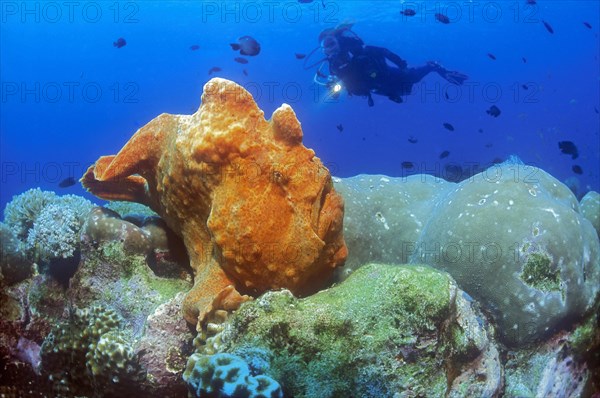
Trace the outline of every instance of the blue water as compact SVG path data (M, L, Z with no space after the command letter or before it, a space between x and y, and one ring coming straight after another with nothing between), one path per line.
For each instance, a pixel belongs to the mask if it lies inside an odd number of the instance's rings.
M303 4L294 1L200 2L116 1L102 2L1 2L0 55L1 90L0 115L0 209L15 195L35 186L64 193L85 194L80 185L59 189L57 183L73 174L77 179L99 156L116 153L137 129L161 113L191 114L198 108L203 84L209 80L208 70L217 65L223 71L212 74L239 82L251 91L267 117L283 102L291 104L303 126L305 146L313 148L334 175L342 177L363 173L379 173L394 176L423 172L445 175L445 164L484 168L515 153L526 163L541 167L562 181L576 177L580 195L591 189L600 191L599 85L599 1L539 1L531 7L524 1L478 2L319 1ZM432 59L471 76L466 86L456 88L433 74L424 79L402 105L374 95L375 107L368 107L366 99L342 94L338 100L329 100L325 89L313 82L315 68L306 71L294 53L309 54L317 45L319 31L346 21L354 22L354 31L367 44L387 47L416 67ZM258 39L263 50L246 65L237 64L229 44L245 34ZM557 141L572 140L580 150L577 160L559 152ZM437 11L449 15L450 24L441 24L433 18ZM494 104L503 111L497 119L485 113ZM408 18L399 13L406 8L416 9L417 15ZM112 43L122 36L128 45L117 49ZM451 156L440 161L438 155L447 149ZM555 31L551 35L541 22L547 21ZM448 132L441 124L450 122L456 129ZM573 173L573 164L582 167L583 175ZM318 50L308 61L316 61L323 55ZM401 168L404 161L414 162L410 169Z

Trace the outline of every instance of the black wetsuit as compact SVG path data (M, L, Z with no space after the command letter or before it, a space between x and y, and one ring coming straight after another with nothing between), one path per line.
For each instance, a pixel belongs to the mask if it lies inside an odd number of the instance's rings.
M369 100L369 106L373 105L371 93L382 95L396 102L402 102L402 96L409 95L415 83L419 82L426 75L434 71L441 73L446 71L437 64L430 63L420 67L409 68L406 61L386 48L373 46L365 46L359 37L346 35L344 32L335 36L338 42L339 50L335 55L328 57L330 73L342 80L346 89L350 95L368 96Z

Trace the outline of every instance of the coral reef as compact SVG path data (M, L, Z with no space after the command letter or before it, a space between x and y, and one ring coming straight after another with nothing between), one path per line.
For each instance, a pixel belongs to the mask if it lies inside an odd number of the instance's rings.
M173 241L173 235L155 216L141 221L141 228L120 218L116 213L104 208L95 208L88 212L84 221L79 221L79 215L75 219L83 224L77 236L78 263L75 271L66 284L59 282L53 273L43 272L7 287L2 281L0 323L0 357L3 376L0 380L0 391L18 395L34 389L29 385L35 384L43 396L73 396L77 394L91 396L121 396L128 392L150 397L180 397L187 390L181 376L191 349L192 335L181 315L182 295L192 287L191 271L174 252L180 250L186 255L182 243ZM87 338L70 354L66 351L73 340L66 341L75 335ZM113 325L107 330L90 331L93 322L96 328L100 323ZM36 360L35 348L43 344L45 348ZM43 216L38 215L30 232L38 226ZM46 205L41 211L54 207L53 203ZM62 326L50 333L57 323Z
M0 284L12 285L28 278L33 272L33 264L27 255L24 245L16 236L13 229L9 228L6 224L0 222Z
M54 258L61 258L65 259L73 256L78 248L79 238L79 232L81 224L77 214L74 210L55 204L50 204L45 206L37 217L32 228L29 232L26 242L27 246L36 251L41 261L47 262Z
M145 256L149 266L157 276L172 277L185 279L188 272L189 261L183 243L166 225L163 220L155 216L130 216L126 219L121 218L117 213L106 208L96 207L91 210L81 232L81 239L84 245L98 247L107 242L122 242L125 252Z
M103 209L80 197L32 189L15 197L5 210L5 222L0 224L0 396L185 397L336 397L595 396L600 389L600 194L590 191L579 202L567 187L540 169L526 166L514 158L455 183L424 175L399 178L364 176L334 179L313 152L302 145L303 131L291 107L283 104L267 121L248 91L225 79L214 79L205 84L201 108L192 115L160 115L134 134L117 155L101 157L82 177L83 186L101 198L115 201ZM320 292L329 285L336 275L340 283ZM196 325L196 338L188 322Z
M146 217L151 216L156 216L157 214L148 207L138 203L133 202L117 201L112 201L107 204L104 207L118 213L122 218L131 215L137 215Z
M193 350L190 343L192 336L186 322L181 316L181 310L184 294L183 292L175 295L172 299L157 307L155 311L147 317L143 334L139 340L138 352L140 352L140 365L147 372L144 387L147 396L155 396L163 398L171 397L176 398L185 397L187 389L182 379L188 357Z
M142 329L147 317L161 304L171 299L179 292L188 290L191 286L191 276L182 272L174 277L160 277L154 273L149 265L148 254L151 250L151 238L144 231L133 224L123 220L115 213L107 209L97 207L92 210L82 229L81 238L81 260L78 268L70 281L68 294L74 306L84 308L94 304L113 308L119 312L133 329L138 331Z
M148 206L161 215L169 227L183 238L194 271L195 285L184 301L184 315L189 322L195 324L213 310L221 309L232 310L248 298L247 294L256 295L269 289L286 288L300 294L315 291L327 282L335 267L343 264L347 252L342 235L343 201L333 188L330 174L313 152L302 145L302 129L290 106L283 105L273 113L271 120L267 121L250 94L240 86L230 81L216 78L205 84L200 110L192 115L160 115L138 131L116 156L102 156L84 175L81 182L90 192L104 199L134 201Z
M497 348L484 318L471 304L448 275L428 267L416 266L395 266L372 264L360 268L341 284L303 299L294 298L289 291L269 292L254 301L243 304L225 323L218 337L220 341L219 351L239 356L280 383L286 396L317 397L321 398L345 396L382 397L400 393L404 396L495 396L502 387L502 375ZM193 360L212 358L203 354L202 346Z
M253 375L247 363L242 358L230 354L222 353L213 355L194 354L189 358L186 370L183 375L184 380L188 383L190 390L196 397L245 398L284 398L281 389L278 383L269 377L262 375Z
M12 201L8 203L4 211L6 225L11 229L18 241L18 245L12 245L3 256L3 261L9 256L18 256L23 253L44 270L52 273L65 283L74 271L79 260L79 233L84 220L93 205L90 201L78 196L72 195L59 196L52 192L42 191L37 187L14 197Z
M591 223L584 216L577 200L567 187L540 169L512 161L497 165L458 184L445 182L432 176L418 175L396 179L379 176L360 176L336 181L336 188L346 199L345 237L350 247L347 265L351 271L369 259L375 261L425 263L450 273L462 289L481 302L493 315L503 342L512 346L522 346L548 337L559 328L567 328L593 308L600 290L600 241Z
M45 206L55 201L57 196L54 192L46 191L42 191L38 188L34 188L12 198L12 201L7 204L4 210L4 222L12 228L17 238L23 241L26 240L30 229L32 228L37 217L41 212Z
M143 379L143 373L140 368L128 334L123 327L121 320L114 311L97 306L93 306L88 309L75 311L70 320L57 326L46 339L41 349L42 365L42 373L49 376L54 383L54 392L58 395L70 396L100 394L107 397L115 397L130 393L135 393L139 380Z

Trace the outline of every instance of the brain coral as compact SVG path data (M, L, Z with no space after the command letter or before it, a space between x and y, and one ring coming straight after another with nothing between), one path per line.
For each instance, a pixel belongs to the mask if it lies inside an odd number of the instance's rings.
M185 318L191 323L195 323L213 309L233 309L249 297L240 294L258 294L268 289L287 288L299 294L307 293L324 285L332 274L335 267L344 264L346 249L342 234L343 200L334 190L330 174L313 152L302 145L302 132L300 124L291 108L284 104L273 113L271 120L267 121L250 94L238 84L222 79L212 79L205 85L200 109L193 115L160 115L138 131L116 156L102 156L82 178L83 185L94 194L104 199L133 201L148 205L163 218L171 229L182 236L195 274L195 287L189 292L184 305Z

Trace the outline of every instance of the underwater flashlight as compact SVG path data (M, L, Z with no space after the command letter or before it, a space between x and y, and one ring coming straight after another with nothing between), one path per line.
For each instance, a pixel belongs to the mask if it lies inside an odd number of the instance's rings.
M342 85L338 82L331 82L330 86L329 84L330 90L329 97L333 99L337 99L338 98L340 94L342 89Z

